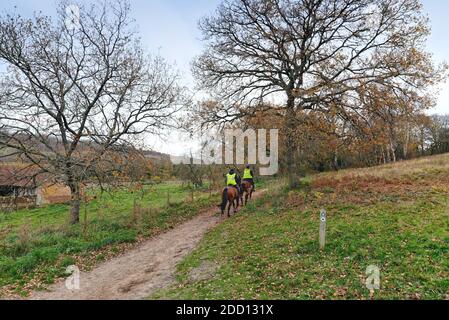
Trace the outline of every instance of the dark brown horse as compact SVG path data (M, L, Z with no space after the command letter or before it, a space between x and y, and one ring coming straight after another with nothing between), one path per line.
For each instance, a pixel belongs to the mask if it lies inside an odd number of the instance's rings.
M223 191L222 196L222 202L220 206L221 208L221 215L223 215L227 205L229 204L227 214L228 212L228 217L230 217L230 210L232 205L234 209L235 214L239 205L239 194L236 188L231 186L227 186Z
M248 181L243 181L241 187L242 185L242 191L244 195L245 199L245 201L244 205L246 206L248 201L248 199L252 199L252 195L254 191L254 189L252 183ZM243 207L243 195L241 198L242 205Z

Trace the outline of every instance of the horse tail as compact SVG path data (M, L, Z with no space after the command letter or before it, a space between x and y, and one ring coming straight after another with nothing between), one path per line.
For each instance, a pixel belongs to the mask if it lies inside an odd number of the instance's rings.
M226 207L226 205L228 201L228 188L224 188L222 195L222 197L221 210L224 211Z

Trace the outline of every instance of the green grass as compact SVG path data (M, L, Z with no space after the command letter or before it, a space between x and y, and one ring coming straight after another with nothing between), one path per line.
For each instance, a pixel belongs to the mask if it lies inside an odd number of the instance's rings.
M398 185L394 187L399 193L386 193L381 189L370 192L348 192L344 190L337 191L327 186L313 188L314 178L305 180L301 191L274 190L271 196L253 203L243 211L207 234L198 249L179 264L177 275L178 283L170 288L160 291L150 298L155 299L383 299L443 299L449 296L449 213L447 189L424 187L418 192L410 192ZM365 285L367 268L370 264L380 267L381 289L371 294ZM318 242L319 210L324 206L328 212L327 243L325 249L320 252ZM193 281L189 274L205 262L218 266L214 275L203 281ZM444 182L441 175L437 176L429 175L430 183ZM380 200L370 201L376 191L381 192ZM397 175L405 178L414 173L401 172ZM339 194L331 199L334 192Z
M195 191L195 202L191 202L191 191L179 184L162 184L144 187L143 191L132 192L127 188L116 189L109 193L89 192L89 196L97 197L81 208L81 224L71 227L67 222L69 205L56 205L40 208L9 213L0 213L0 294L15 292L25 294L35 287L51 283L58 277L63 276L67 266L74 264L87 268L126 249L126 244L136 242L139 238L148 237L173 227L195 215L200 210L218 202L218 196L214 194L211 199L207 191ZM168 192L170 196L170 205L167 200Z
M137 199L138 203L155 208L161 208L167 204L167 193L170 193L170 203L182 203L190 193L189 189L177 183L144 186L143 192L139 191L131 191L127 188L117 188L107 192L94 191L90 190L87 194L98 197L94 201L90 201L87 207L89 219L96 219L103 216L106 220L116 220L122 217L127 217L131 208L133 209L134 199ZM67 222L69 206L65 205L54 205L28 210L22 210L11 213L0 213L0 230L6 228L11 228L15 230L26 224L34 228L53 226L58 226ZM206 193L195 192L196 196L204 197ZM81 209L81 217L84 213L84 204Z

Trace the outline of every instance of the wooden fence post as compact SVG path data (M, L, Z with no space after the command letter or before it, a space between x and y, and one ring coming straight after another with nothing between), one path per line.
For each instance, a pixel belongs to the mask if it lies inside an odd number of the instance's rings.
M132 217L132 223L135 227L137 224L138 216L137 209L138 211L137 200L134 196L133 202Z
M325 246L326 236L326 230L327 218L327 214L326 210L322 209L320 213L320 221L319 238L320 250L323 250Z
M84 213L83 230L83 236L85 240L87 237L87 230L88 226L87 215L87 206L88 200L87 202L87 197L88 196L84 195Z

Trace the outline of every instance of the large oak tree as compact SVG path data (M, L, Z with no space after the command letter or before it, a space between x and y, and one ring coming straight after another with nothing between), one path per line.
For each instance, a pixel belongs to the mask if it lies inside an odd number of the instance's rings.
M200 21L206 47L202 55L195 60L193 69L200 88L209 91L219 103L214 110L208 110L209 116L204 123L228 122L254 114L260 106L281 105L278 111L284 119L283 133L286 140L286 162L292 187L297 186L295 131L299 115L305 110L326 112L337 107L339 116L345 118L359 114L362 108L359 91L368 86L378 86L384 90L388 88L411 88L422 92L437 76L429 55L423 52L425 38L428 34L427 20L422 11L422 6L419 0L224 0L213 15Z
M60 2L56 20L38 13L34 19L27 19L15 14L0 16L0 61L8 70L0 77L0 144L2 157L13 156L32 166L36 175L41 175L56 183L63 183L69 187L72 195L71 208L71 223L78 223L81 194L80 185L96 178L102 180L113 176L113 171L120 171L119 162L113 160L131 154L133 137L146 133L156 134L169 125L182 97L182 89L177 84L177 75L161 57L149 57L144 53L131 18L129 3L122 1L106 1L96 5L75 7L65 2Z

